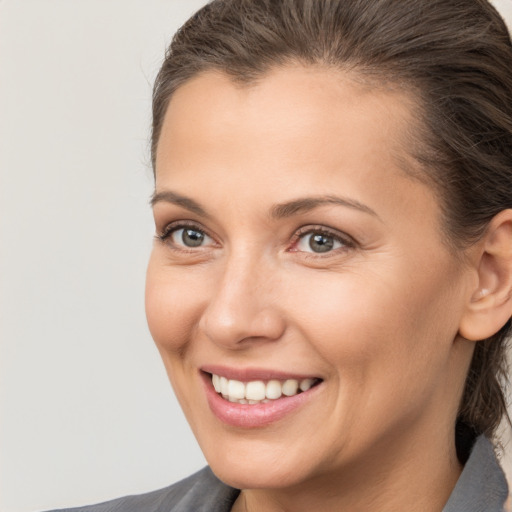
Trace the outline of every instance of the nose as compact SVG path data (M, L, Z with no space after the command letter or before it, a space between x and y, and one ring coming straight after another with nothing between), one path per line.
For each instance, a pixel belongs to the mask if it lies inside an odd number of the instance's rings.
M278 281L274 272L268 272L270 266L255 262L251 259L242 257L238 258L233 257L222 266L222 270L212 286L213 290L208 303L199 321L199 329L215 344L231 349L239 349L247 346L249 342L259 342L276 341L282 336L285 329L285 318L279 308L277 291Z

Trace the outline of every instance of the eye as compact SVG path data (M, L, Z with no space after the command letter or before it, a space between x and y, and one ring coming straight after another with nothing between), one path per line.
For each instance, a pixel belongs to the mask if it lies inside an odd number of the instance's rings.
M195 226L179 225L170 225L165 230L163 234L158 237L163 241L170 241L172 245L178 248L196 248L214 244L213 239L202 230Z
M171 236L173 242L177 245L183 245L187 247L199 247L210 240L212 240L205 233L197 229L191 228L181 228L173 232Z
M312 230L300 235L294 247L294 250L298 251L321 254L326 253L351 245L348 241L343 240L341 237L327 231L321 230Z

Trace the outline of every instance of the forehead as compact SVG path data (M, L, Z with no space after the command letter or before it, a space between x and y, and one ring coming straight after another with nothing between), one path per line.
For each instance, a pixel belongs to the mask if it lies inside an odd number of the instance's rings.
M400 88L362 80L360 75L322 67L292 65L273 69L255 82L240 84L223 73L212 71L203 72L179 87L172 96L164 120L156 155L156 172L164 161L188 147L192 137L205 148L223 142L232 150L236 142L247 151L252 147L265 147L268 151L285 142L296 146L297 156L307 157L302 138L307 138L310 151L323 150L328 144L331 148L367 144L371 135L371 145L366 147L366 153L380 153L379 158L386 154L394 159L407 174L416 175L418 165L409 153L411 135L417 123L416 104L412 94Z
M202 73L178 88L169 102L156 154L156 189L172 188L188 195L197 194L196 183L211 191L209 201L215 190L220 202L229 193L238 197L254 195L266 187L265 199L270 199L272 190L276 203L288 198L276 193L286 187L289 196L301 196L310 191L320 195L327 195L333 192L351 194L356 201L363 195L386 194L395 198L395 202L409 201L409 196L399 197L396 180L405 180L403 191L413 184L421 186L419 193L433 194L434 190L414 178L419 166L410 155L411 141L417 123L416 106L413 97L401 89L365 83L353 74L321 67L288 66L274 69L250 85L236 83L227 75L212 71ZM224 186L221 190L214 187L220 180Z

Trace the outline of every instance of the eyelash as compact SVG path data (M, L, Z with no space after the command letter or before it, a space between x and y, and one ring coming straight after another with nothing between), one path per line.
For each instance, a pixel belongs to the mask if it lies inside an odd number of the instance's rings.
M350 249L354 249L357 245L354 239L348 235L332 230L320 225L316 226L307 225L301 228L295 233L292 239L292 247L288 250L291 252L302 252L307 257L328 257L331 255ZM323 254L313 252L299 251L294 249L300 241L308 235L312 235L314 234L318 234L326 236L333 239L341 244L341 247L333 249Z
M302 253L307 257L317 258L328 257L333 254L355 248L357 244L353 238L345 234L329 229L324 226L313 226L310 225L299 228L292 237L291 246L286 250L289 252L298 252ZM200 232L215 241L214 237L211 236L208 231L198 224L191 221L177 221L166 225L161 234L157 234L156 237L159 241L171 247L174 251L189 252L194 252L198 249L191 247L181 246L169 241L173 234L181 229L190 229ZM332 238L342 246L326 252L326 254L296 250L296 246L306 235L320 234Z
M166 244L175 232L181 229L191 229L198 232L202 233L210 238L215 239L203 227L196 223L191 221L176 221L165 226L162 232L156 235L156 239ZM177 247L174 243L172 243L173 249L178 250L182 250L187 251L186 246L180 247L182 246ZM195 248L188 248L193 250Z

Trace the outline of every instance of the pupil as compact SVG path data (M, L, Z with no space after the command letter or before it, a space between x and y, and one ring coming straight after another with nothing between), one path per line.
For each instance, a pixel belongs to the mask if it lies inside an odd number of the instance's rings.
M315 252L327 252L333 249L334 242L332 237L321 234L316 234L311 237L309 243L311 249Z
M201 245L204 239L204 234L200 232L193 229L183 229L182 240L185 245L191 247L196 247Z

